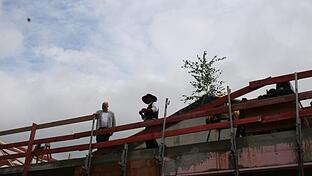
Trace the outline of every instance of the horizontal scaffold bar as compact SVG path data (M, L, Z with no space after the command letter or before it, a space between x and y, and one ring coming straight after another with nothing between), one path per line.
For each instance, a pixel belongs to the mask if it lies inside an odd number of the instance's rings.
M282 96L259 100L255 99L240 103L232 105L232 110L234 111L247 109L265 106L277 104L282 103L291 102L295 100L295 94L291 94ZM169 117L166 122L167 124L174 123L185 120L217 114L223 113L227 113L228 109L227 107L219 107L217 108L212 108L204 111L200 111L183 114ZM129 130L144 127L157 126L163 124L163 118L157 119L143 122L139 122L123 125L122 125L107 129L102 129L94 131L94 135L104 134L114 132ZM79 132L74 134L38 139L34 141L34 144L41 144L55 142L77 139L90 136L92 131L86 131L84 132ZM0 145L0 149L6 149L14 147L25 146L28 144L28 141L17 142L13 143ZM299 99L302 100L312 98L312 91L307 91L299 94Z
M134 136L120 139L97 143L92 144L92 148L106 148L121 145L127 143L131 143L144 141L152 139L160 138L162 133L161 131L159 132L155 132L147 134L143 134L138 136ZM238 126L243 125L254 123L259 123L276 122L289 119L295 119L295 112L289 112L281 113L277 115L259 116L233 120L234 126ZM214 123L213 124L201 125L185 128L174 130L170 130L165 132L165 137L168 137L193 133L210 130L211 129L224 129L229 127L229 121ZM62 147L44 150L40 149L33 152L33 155L40 155L56 153L60 153L72 151L78 151L87 150L90 144L82 144L80 145ZM300 110L300 118L304 118L312 115L312 107L307 107L309 108L304 108ZM23 153L19 154L15 154L3 156L0 157L0 160L3 160L23 157L26 155Z

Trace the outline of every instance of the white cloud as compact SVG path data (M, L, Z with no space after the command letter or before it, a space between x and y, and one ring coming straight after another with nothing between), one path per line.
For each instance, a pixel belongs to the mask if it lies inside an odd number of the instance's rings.
M191 93L191 88L188 84L190 77L180 67L183 59L195 58L197 54L201 55L203 50L207 50L210 57L216 55L229 57L218 65L223 71L222 77L233 91L247 84L250 80L297 71L311 69L312 65L310 43L312 35L311 4L309 0L297 2L289 1L233 1L182 1L177 1L55 1L48 4L38 1L30 2L25 1L2 4L0 8L0 27L0 47L1 58L9 56L24 63L0 64L0 82L2 83L0 91L0 111L7 120L0 124L0 129L29 125L33 122L43 122L92 113L99 108L103 100L108 100L116 114L118 124L140 121L137 111L144 105L140 100L141 96L148 92L158 95L160 109L163 110L163 101L168 96L172 101L168 111L172 113L185 105L180 100L182 94ZM32 19L31 23L24 22L29 15ZM76 129L89 128L89 124Z
M43 59L43 60L47 59L57 64L53 67L56 67L61 66L67 68L65 69L74 70L78 70L89 73L94 74L100 74L109 75L114 74L118 71L118 67L117 67L109 60L104 57L106 56L102 56L98 53L93 53L89 51L80 50L66 49L58 47L36 47L34 48L33 49L34 53L39 59Z
M4 21L5 16L1 15L1 12L0 14L0 54L0 59L7 58L5 57L15 56L19 54L22 51L23 47L23 40L24 38L22 34L17 28L17 26L12 23L5 20Z

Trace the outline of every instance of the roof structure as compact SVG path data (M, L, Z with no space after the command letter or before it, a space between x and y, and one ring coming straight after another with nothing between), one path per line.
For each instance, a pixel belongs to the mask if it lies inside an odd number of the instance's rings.
M93 120L95 116L91 115L42 124L33 124L32 126L9 130L0 131L0 136L29 131L31 132L29 140L0 145L0 150L6 150L19 147L27 146L26 151L14 154L0 155L0 162L24 158L23 166L17 166L0 169L0 175L17 175L21 173L25 176L29 174L34 175L39 174L52 175L61 171L67 175L83 175L87 173L91 175L161 175L247 175L251 173L260 175L264 173L269 175L273 173L287 175L311 173L312 158L310 154L312 150L311 127L312 106L302 106L300 101L312 99L312 91L298 92L298 80L312 77L312 70L301 72L253 81L243 88L233 92L228 89L228 94L224 96L194 108L189 111L174 114L169 117L117 126L109 129L103 129L80 132L72 134L39 139L35 139L36 130L51 127ZM148 127L147 129L133 136L103 142L33 150L34 145L72 140L112 132L123 131L142 127ZM85 158L37 164L32 163L32 157L72 151L92 150L94 149L105 151L93 158L88 157L90 165L85 165ZM163 137L169 140L186 138L192 139L192 143L181 143L160 150L156 149L138 149L130 148L131 144L153 139L158 139ZM259 97L249 100L245 99L234 104L234 99L270 84L275 84L276 88ZM228 131L228 136L222 140L218 139L214 141L201 141L200 135L209 135L211 130ZM198 119L215 118L212 122L203 120L199 124L180 125L184 122ZM288 83L295 79L295 90L292 90ZM163 122L166 122L166 130L162 131ZM165 156L160 155L161 151L165 151ZM220 119L221 115L226 118Z

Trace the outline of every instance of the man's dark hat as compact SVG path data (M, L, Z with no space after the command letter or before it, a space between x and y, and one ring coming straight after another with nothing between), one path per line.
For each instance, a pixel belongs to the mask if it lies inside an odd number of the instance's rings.
M151 94L147 94L142 97L142 101L147 104L152 102L156 102L157 101L157 97Z

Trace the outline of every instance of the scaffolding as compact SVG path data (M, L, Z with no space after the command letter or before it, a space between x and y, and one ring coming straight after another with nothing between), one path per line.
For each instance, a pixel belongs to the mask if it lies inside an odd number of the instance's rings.
M239 126L251 124L262 124L274 122L278 122L291 119L296 119L296 139L298 155L298 172L300 176L304 176L304 162L303 157L301 129L302 128L301 121L312 114L312 107L299 108L299 101L312 98L312 91L298 92L298 80L301 79L312 77L312 70L274 77L270 77L265 79L250 82L248 86L233 92L228 88L228 94L216 100L196 108L190 112L183 114L170 116L166 119L166 113L163 118L143 122L139 122L121 125L107 129L103 129L93 130L94 122L94 115L90 115L42 124L36 124L34 122L31 126L9 130L0 131L0 136L30 131L30 135L29 140L5 144L0 144L0 150L9 149L20 147L27 146L26 151L14 154L8 154L0 156L0 161L14 160L20 158L25 158L23 166L23 176L27 176L32 159L35 156L73 151L89 150L87 168L91 166L92 149L108 148L115 146L124 145L120 165L125 175L126 169L128 149L128 144L136 142L141 142L152 139L162 138L162 142L161 161L163 162L165 158L164 151L164 141L166 137L176 136L180 135L206 131L213 129L226 129L230 128L231 132L231 150L233 161L233 173L238 176L240 171L236 148L236 141L235 128ZM92 137L96 135L128 130L144 127L171 125L184 120L193 119L210 115L222 114L223 113L228 113L230 118L229 121L225 121L209 124L189 127L173 130L166 130L166 128L160 131L155 131L145 134L140 134L129 137L103 142L95 143L92 142ZM235 104L231 103L234 99L267 85L285 82L294 80L296 83L296 89L295 94L283 95L272 98L259 100L252 100ZM236 111L265 106L285 103L287 102L296 102L296 111L288 110L290 111L277 114L264 116L257 116L245 118L233 119L232 112ZM36 130L82 122L93 120L92 130L88 131L80 132L72 134L58 136L38 139L35 140ZM72 140L81 138L90 136L90 142L87 144L74 145L70 146L45 149L32 150L34 145ZM90 168L88 171L90 175Z

